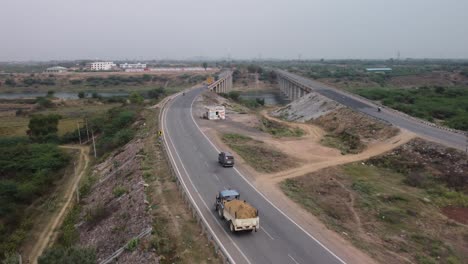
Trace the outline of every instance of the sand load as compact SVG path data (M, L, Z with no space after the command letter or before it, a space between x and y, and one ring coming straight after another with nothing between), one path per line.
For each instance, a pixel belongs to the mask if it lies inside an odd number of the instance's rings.
M253 218L257 217L257 209L252 206L245 201L239 200L233 200L225 203L225 207L227 211L237 219L244 219Z

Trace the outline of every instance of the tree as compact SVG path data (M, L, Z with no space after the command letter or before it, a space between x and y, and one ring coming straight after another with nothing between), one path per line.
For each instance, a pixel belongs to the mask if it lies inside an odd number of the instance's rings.
M37 97L36 102L40 107L47 108L53 107L54 105L51 100L45 97Z
M435 92L439 94L443 94L445 92L445 88L441 86L436 86L435 88Z
M92 98L97 99L99 99L101 97L97 92L93 92L92 94Z
M29 129L28 134L32 140L41 142L45 141L49 141L51 139L56 139L58 130L58 123L62 116L55 114L43 115L39 114L37 115L32 115L31 119L30 119L28 127Z
M151 75L147 74L145 74L142 76L142 80L146 82L148 82L152 80L152 79Z
M202 65L206 72L208 66L207 62L203 62L203 64Z
M16 86L16 83L14 79L8 79L6 80L5 81L5 85L11 86L15 87L13 86Z
M129 97L130 102L133 104L139 104L143 103L144 98L138 93L137 92L133 92Z
M165 89L162 87L159 88L150 90L149 92L148 90L148 96L149 98L158 99L164 95L165 93Z
M47 93L46 97L48 98L52 98L53 97L55 92L53 90L49 90Z
M82 99L86 97L86 93L82 91L81 90L78 94L78 98Z

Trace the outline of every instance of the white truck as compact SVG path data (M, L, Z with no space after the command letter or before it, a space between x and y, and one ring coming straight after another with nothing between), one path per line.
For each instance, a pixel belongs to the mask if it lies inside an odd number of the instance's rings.
M219 217L226 220L229 224L230 232L243 231L241 230L257 231L259 228L259 219L258 210L251 205L244 201L239 199L240 197L239 192L230 189L226 190L220 191L218 195L216 196L215 209L218 213Z

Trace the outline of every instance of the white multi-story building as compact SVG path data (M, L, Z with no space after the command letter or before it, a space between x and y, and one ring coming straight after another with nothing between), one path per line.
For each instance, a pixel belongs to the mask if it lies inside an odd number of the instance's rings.
M145 69L147 65L146 64L138 63L132 64L126 63L122 63L124 64L120 64L119 67L123 69Z
M91 70L98 71L103 71L110 70L117 65L112 62L93 62L88 64L87 63L87 67Z

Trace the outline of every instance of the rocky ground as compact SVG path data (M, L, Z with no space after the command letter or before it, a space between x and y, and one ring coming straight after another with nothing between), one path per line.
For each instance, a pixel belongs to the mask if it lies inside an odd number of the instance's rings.
M83 221L79 224L80 244L96 248L97 260L101 261L109 257L141 233L152 228L152 218L149 212L150 208L146 199L145 190L146 183L143 179L141 167L142 155L138 155L143 149L142 139L136 139L95 167L93 173L97 178L97 182L83 201L80 219ZM145 243L140 243L134 250L123 250L116 263L154 263L159 260L155 253L144 248Z
M335 101L329 99L317 93L310 93L302 97L279 109L272 112L272 116L279 117L288 121L303 122L315 119L327 114L333 111L343 108L344 106Z

